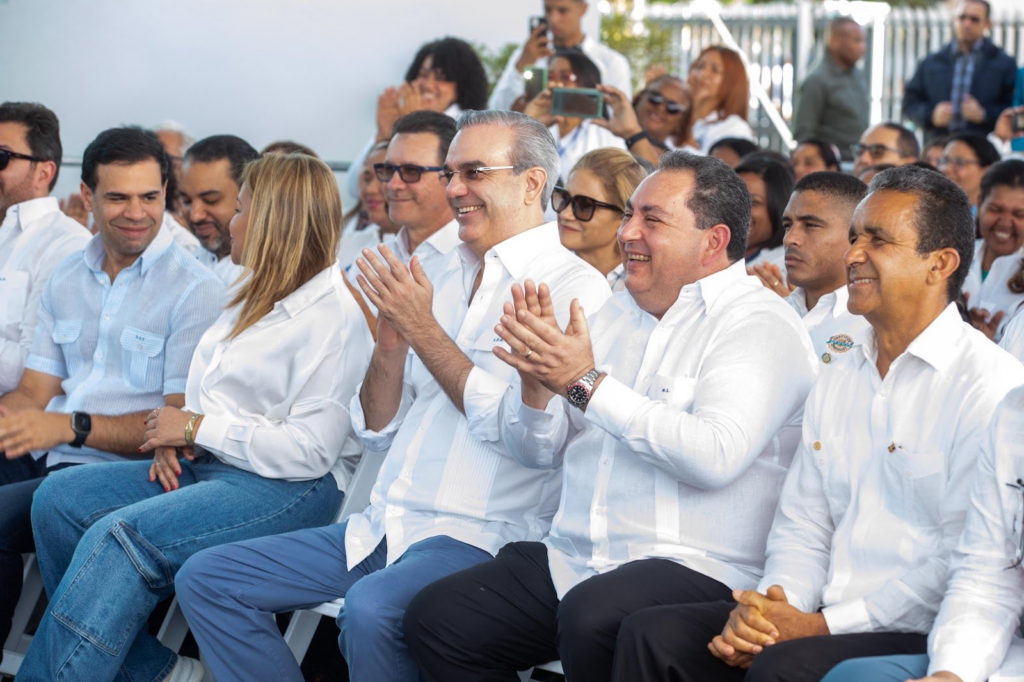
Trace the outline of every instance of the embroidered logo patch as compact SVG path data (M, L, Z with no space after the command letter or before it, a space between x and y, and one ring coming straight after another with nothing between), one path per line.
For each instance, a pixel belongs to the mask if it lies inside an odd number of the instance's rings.
M854 343L852 337L846 334L835 334L827 341L827 345L833 352L841 354L849 351L852 347Z

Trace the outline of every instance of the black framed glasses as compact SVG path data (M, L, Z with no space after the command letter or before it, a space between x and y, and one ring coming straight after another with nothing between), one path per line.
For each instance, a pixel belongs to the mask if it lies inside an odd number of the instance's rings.
M457 170L446 168L441 168L438 177L441 185L447 187L455 174L461 174L463 179L467 182L473 182L491 172L501 170L514 170L515 166L507 165L509 166L482 167L468 168L461 170Z
M680 114L686 110L688 106L672 100L668 100L663 94L657 91L647 91L647 99L650 104L656 106L663 105L667 114L676 115Z
M553 210L557 213L564 211L567 207L571 206L574 217L581 222L588 222L593 218L596 208L607 208L624 214L624 209L612 204L601 202L584 195L570 195L565 188L556 186L552 193L551 202Z
M443 170L443 167L433 166L422 166L411 164L406 164L396 165L388 163L374 163L373 167L376 177L382 182L389 182L393 177L397 171L402 182L409 184L419 182L424 172Z
M854 157L858 157L867 152L873 160L877 161L882 159L888 151L898 154L902 158L904 155L900 150L880 144L868 145L856 144L852 146Z
M36 162L41 162L46 160L40 158L15 152L8 150L0 149L0 171L4 170L8 166L11 159L16 158Z

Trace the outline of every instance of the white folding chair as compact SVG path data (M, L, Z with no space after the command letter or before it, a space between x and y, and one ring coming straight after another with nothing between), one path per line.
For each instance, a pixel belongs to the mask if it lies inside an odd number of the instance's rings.
M9 675L16 675L32 638L25 633L32 615L43 594L43 585L35 554L24 554L23 586L20 598L13 615L11 631L3 647L3 660L0 666L0 674Z
M335 522L340 523L354 513L362 511L368 506L371 492L381 466L386 456L385 452L364 452L358 464L345 496L345 500ZM340 598L310 609L294 612L284 635L284 639L298 662L302 662L322 615L336 619L344 605L344 599Z

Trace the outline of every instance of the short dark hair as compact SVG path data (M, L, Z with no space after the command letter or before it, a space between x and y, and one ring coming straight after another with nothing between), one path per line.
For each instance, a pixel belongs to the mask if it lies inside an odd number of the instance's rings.
M432 59L432 67L439 70L447 80L456 83L456 101L462 110L482 110L487 108L488 92L488 81L485 69L477 53L469 43L455 37L446 37L424 44L417 52L405 76L406 82L412 82L417 78L423 63L429 55Z
M313 149L300 143L290 140L279 140L270 143L259 152L260 156L268 154L281 154L283 155L296 153L306 155L315 158L320 158Z
M427 133L435 135L438 139L439 145L439 160L442 165L447 156L450 145L456 133L456 122L449 115L432 111L424 110L411 113L401 117L396 121L393 127L392 136L400 134Z
M910 165L906 165L880 172L871 182L868 192L891 191L913 195L917 200L914 223L918 233L917 251L922 257L944 248L953 248L960 254L960 265L947 284L947 298L951 303L958 297L969 271L975 248L975 230L970 201L962 189L942 174Z
M768 213L771 224L772 232L770 240L763 245L762 249L772 249L781 246L785 233L782 217L794 189L795 179L792 167L778 158L767 153L759 152L744 157L735 170L736 174L750 173L758 176L764 181L767 195L766 200Z
M994 189L998 187L1008 187L1016 189L1024 188L1024 160L1018 159L1007 159L994 164L986 171L981 180L980 186L979 205L983 204Z
M47 161L55 162L56 168L54 176L49 184L49 191L53 189L57 181L62 161L62 147L60 136L59 120L53 111L38 103L18 102L4 102L0 107L0 123L18 122L26 127L26 141L32 156Z
M731 234L730 242L727 247L727 256L731 263L743 258L746 252L751 216L751 207L749 193L744 182L727 164L713 157L695 155L682 150L668 151L661 156L658 171L687 171L694 175L694 184L686 203L687 208L693 212L697 229L705 230L721 223L729 227Z
M855 177L844 173L832 171L821 171L808 174L795 184L794 193L807 191L816 192L833 200L847 204L857 205L867 194L868 190L867 185Z
M897 167L893 164L885 163L876 164L863 168L857 176L860 179L867 174L871 173L873 177L879 173Z
M950 135L941 135L931 138L922 148L922 155L926 153L930 149L934 147L944 148L950 139Z
M1001 158L1000 154L988 139L983 135L979 133L963 131L949 136L947 144L954 142L960 142L969 146L977 157L981 167L988 167L998 162Z
M914 133L904 126L894 122L884 122L878 125L886 129L892 130L898 133L897 143L896 146L901 156L905 158L912 157L916 158L920 156L920 146Z
M741 159L747 155L759 151L758 145L748 139L742 138L728 137L730 138L723 138L715 142L710 148L708 152L710 156L717 148L724 147L731 150L738 155Z
M232 135L213 135L200 140L189 147L185 155L186 160L192 162L208 163L228 158L230 164L232 176L236 185L241 187L243 170L246 164L260 157L258 151L242 138Z
M819 154L827 168L834 167L838 169L841 167L839 150L834 144L821 138L811 137L803 140L798 143L798 147L806 145L813 146L819 150Z
M986 18L991 18L991 7L990 3L986 0L965 0L965 5L967 1L968 2L972 2L983 5L986 11Z
M119 127L102 131L87 147L83 155L81 178L83 183L92 191L96 191L98 167L102 165L132 165L149 160L155 161L160 169L162 185L167 183L171 170L170 161L162 145L155 135L148 133L137 127Z
M602 83L601 74L599 68L581 49L574 47L572 48L558 48L549 59L549 66L552 59L563 58L569 62L571 71L576 77L575 88L594 88Z

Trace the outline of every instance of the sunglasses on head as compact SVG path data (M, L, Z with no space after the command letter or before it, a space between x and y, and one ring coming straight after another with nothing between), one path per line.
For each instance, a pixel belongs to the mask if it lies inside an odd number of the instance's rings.
M647 96L648 102L652 105L657 106L663 104L666 112L671 115L678 115L688 108L681 103L666 99L662 93L655 91L648 91Z
M424 172L431 171L438 171L443 170L443 167L431 166L422 166L410 164L406 164L396 165L388 163L377 163L372 165L376 176L381 182L389 182L393 177L397 171L402 182L409 184L419 182Z
M44 159L7 150L0 149L0 171L6 169L11 159L14 158L22 159L34 162L39 162L44 161Z
M587 222L591 220L597 207L605 208L624 213L623 209L615 205L599 201L584 195L571 195L565 188L557 186L553 190L551 202L553 210L559 214L571 205L573 216L581 222Z

